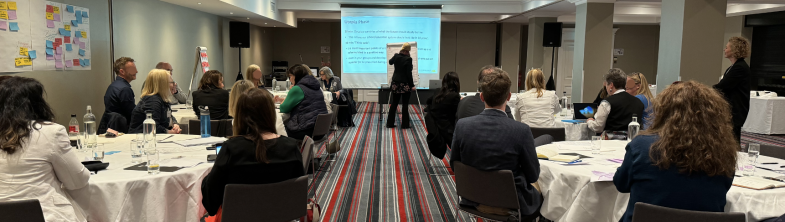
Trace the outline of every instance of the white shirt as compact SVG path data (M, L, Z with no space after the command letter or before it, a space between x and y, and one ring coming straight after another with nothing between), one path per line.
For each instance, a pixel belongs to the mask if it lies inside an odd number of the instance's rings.
M606 100L602 100L601 104L599 105L598 110L594 117L594 121L591 120L587 121L588 127L596 133L598 133L603 131L609 114L611 110L611 105ZM623 89L619 89L612 94L614 95L626 91Z
M46 221L85 221L84 215L76 205L72 205L70 196L64 192L64 189L71 190L79 189L87 185L91 173L83 166L70 145L70 141L65 127L51 122L36 125L39 130L30 130L30 136L26 138L22 148L18 150L13 154L9 155L4 151L0 151L0 201L13 201L29 199L39 199L43 212Z
M554 114L560 113L561 109L558 97L554 91L545 91L544 89L542 96L538 98L538 94L536 89L531 89L521 94L518 94L514 106L516 108L516 112L514 113L515 119L532 127L554 127Z

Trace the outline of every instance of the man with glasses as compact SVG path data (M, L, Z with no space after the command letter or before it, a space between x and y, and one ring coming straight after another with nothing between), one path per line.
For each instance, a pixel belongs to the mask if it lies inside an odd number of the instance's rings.
M171 105L181 104L185 104L186 102L186 97L187 97L186 93L182 93L181 94L182 90L177 83L172 80L170 83L170 87L172 87L171 84L175 85L173 86L172 95L170 95L169 99ZM172 65L166 62L160 62L156 65L155 69L163 69L169 71L170 76L174 77L173 76L173 70ZM143 82L142 88L144 88L144 84Z

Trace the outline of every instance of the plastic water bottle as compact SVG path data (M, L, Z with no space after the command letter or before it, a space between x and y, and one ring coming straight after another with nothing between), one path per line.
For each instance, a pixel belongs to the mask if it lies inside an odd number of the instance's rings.
M72 146L76 146L79 134L79 123L77 119L76 118L76 114L71 114L71 119L69 123L68 133L69 135L69 139L71 143Z
M156 150L156 123L152 118L152 112L150 111L146 111L146 118L144 122L143 120L143 128L144 142L145 150Z
M288 91L290 89L291 85L291 83L289 79L287 77L286 82L286 86L284 91Z
M569 115L569 110L567 109L567 105L568 101L567 100L566 92L567 91L563 92L563 97L561 97L561 101L562 109L561 116L564 117Z
M628 133L627 140L628 142L632 140L638 133L640 128L640 124L637 122L637 118L636 114L633 114L632 121L628 126Z
M210 112L208 106L200 107L202 106L199 107L200 111L200 133L202 138L206 138L211 136L211 135Z
M272 86L273 92L276 92L277 90L277 80L278 79L274 78L272 80Z
M96 147L97 143L97 133L96 120L95 115L92 114L92 111L91 106L87 105L87 113L84 115L83 120L84 128L85 132L86 148L91 149Z

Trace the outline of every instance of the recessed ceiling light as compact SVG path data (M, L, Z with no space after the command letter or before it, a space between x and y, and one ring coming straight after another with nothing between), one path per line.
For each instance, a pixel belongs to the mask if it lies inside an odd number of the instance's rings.
M246 19L251 19L249 17Z
M268 23L263 23L266 25Z
M275 25L274 27L276 27Z
M230 12L230 14L233 14L233 12Z
M198 4L203 4L200 2L198 2Z

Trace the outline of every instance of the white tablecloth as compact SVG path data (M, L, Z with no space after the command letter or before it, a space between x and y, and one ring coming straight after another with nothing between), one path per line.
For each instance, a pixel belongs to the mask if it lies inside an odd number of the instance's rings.
M629 198L629 193L619 193L612 181L602 181L592 182L593 171L612 173L621 165L607 160L611 158L624 159L626 141L603 141L602 154L598 155L592 155L590 149L590 141L570 141L553 143L560 146L559 153L576 153L593 157L584 160L589 165L563 165L559 163L545 160L539 160L541 169L540 176L538 182L545 199L541 208L541 212L546 218L561 222L617 222L625 212ZM726 212L744 212L747 216L747 221L753 222L768 218L781 216L785 208L785 188L772 189L759 191L733 186L726 195ZM779 174L765 170L757 169L756 175L769 176L782 176ZM769 161L774 158L770 158L764 161ZM762 156L760 160L767 158Z
M130 154L130 143L135 135L126 135L113 139L99 138L99 143L104 143L107 151L122 151L110 155L106 155L104 161L110 163L110 167L90 176L89 185L84 188L68 192L78 207L83 210L89 221L198 221L205 212L201 202L201 180L211 171L212 163L203 163L191 168L186 168L173 172L162 172L157 175L150 175L145 171L122 170L127 167L132 166ZM161 160L182 156L187 159L206 161L206 156L216 151L206 151L205 146L187 148L171 143L159 143L158 148ZM172 141L188 138L198 138L198 135L176 135L168 140ZM78 155L87 155L87 153L78 153Z
M197 120L198 120L198 117L193 110L194 109L186 109L186 108L185 104L178 104L176 105L172 105L171 108L173 112L172 111L172 116L181 124L188 124L190 119Z
M761 134L785 134L785 109L785 97L775 97L771 98L753 97L750 100L750 108L748 116L742 128L743 131Z

